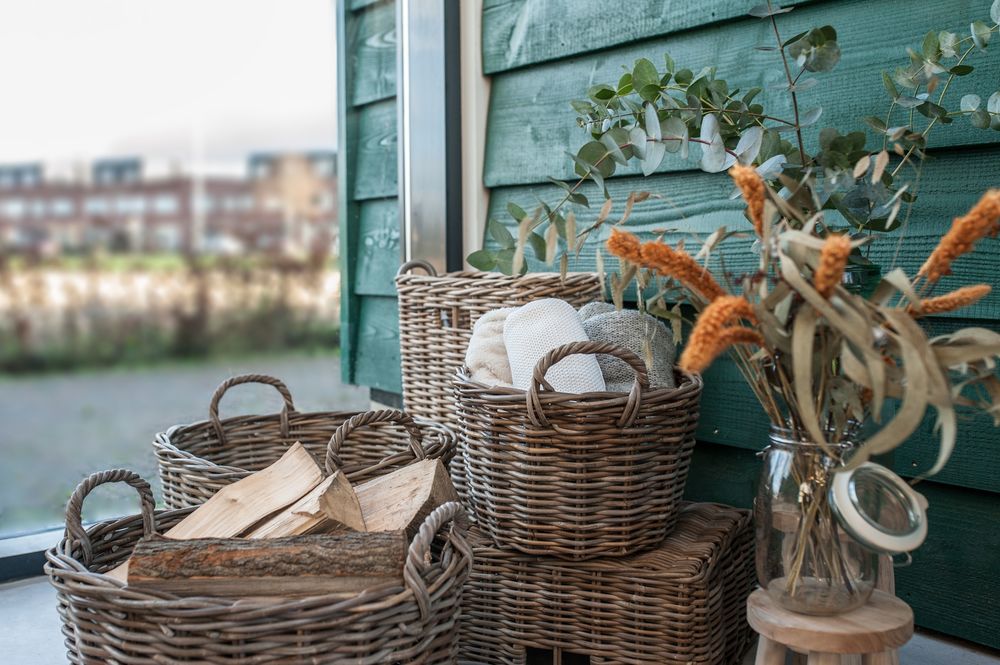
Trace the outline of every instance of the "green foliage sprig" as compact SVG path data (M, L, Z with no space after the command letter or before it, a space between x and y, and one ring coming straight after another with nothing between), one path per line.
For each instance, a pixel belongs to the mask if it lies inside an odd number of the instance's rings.
M779 53L784 79L781 88L789 95L793 117L785 118L768 112L757 99L763 89L733 90L712 66L697 71L678 66L667 53L661 69L648 59L640 59L613 84L596 84L587 91L587 99L571 101L579 123L592 137L571 157L579 178L574 184L550 178L550 182L563 190L563 197L553 205L543 202L529 215L520 205L508 204L508 212L518 225L517 238L498 220L489 220L488 234L500 248L475 251L466 260L479 269L522 275L526 271L525 250L529 244L537 259L551 265L559 255L560 271L567 272L569 255L579 252L589 236L607 222L612 205L605 181L620 167L637 162L646 177L657 170L668 152L688 160L691 142L700 148L699 168L707 172L722 172L737 163L752 165L788 204L804 211L833 210L839 213L855 234L894 231L900 224L900 207L916 199L909 182L899 177L905 167L924 158L928 135L935 126L966 117L973 127L1000 131L1000 90L993 91L984 105L979 95L967 94L956 103L946 97L954 78L974 73L967 61L977 52L985 50L1000 26L1000 0L994 0L990 12L991 23L973 21L965 37L949 31L928 31L919 49L907 48L909 63L881 76L889 101L885 115L864 117L864 122L881 137L881 145L869 146L867 133L827 127L817 130L818 151L812 154L806 149L803 131L814 131L824 111L821 106L802 108L799 96L819 84L814 75L832 71L842 58L836 29L826 24L783 39L776 17L793 9L768 3L750 9L750 15L770 22L775 42L757 49ZM590 179L606 199L595 223L577 233L571 206L591 206L581 187ZM626 221L634 204L651 195L647 192L632 192L618 225ZM898 156L890 169L891 152Z

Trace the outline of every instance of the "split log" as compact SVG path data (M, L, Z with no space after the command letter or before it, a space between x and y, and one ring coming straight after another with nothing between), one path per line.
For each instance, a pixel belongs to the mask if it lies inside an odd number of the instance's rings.
M300 443L296 441L279 460L262 470L223 488L163 535L169 539L224 538L237 536L262 520L297 501L323 481L324 474L311 455ZM123 582L128 578L128 560L106 574Z
M350 595L384 584L403 584L402 574L407 554L408 542L404 532L374 533L350 532L335 535L325 534L256 540L236 539L195 539L179 541L161 537L143 539L137 545L130 560L128 586L185 595L234 596L302 596L332 594Z
M406 466L391 473L368 481L356 488L356 492L368 532L404 530L410 539L414 536L426 517L438 506L446 502L459 500L447 471L439 459L426 459Z
M338 471L317 486L288 509L280 512L252 529L243 536L247 538L272 538L319 533L341 533L347 531L366 531L364 520L358 499L350 483L344 474Z

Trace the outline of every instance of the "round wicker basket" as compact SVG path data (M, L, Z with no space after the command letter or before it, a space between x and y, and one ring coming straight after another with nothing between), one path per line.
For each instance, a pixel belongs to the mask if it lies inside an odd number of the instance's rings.
M631 554L659 544L674 525L685 484L698 420L702 381L699 376L678 373L677 388L649 389L644 362L634 354L610 343L576 342L556 348L541 359L536 366L529 391L488 386L472 381L463 369L454 380L461 419L470 505L479 528L501 548L512 548L528 554L549 555L578 560ZM627 362L637 373L630 393L555 393L545 379L546 370L568 355L593 353L611 354Z
M396 275L399 313L400 356L404 404L407 412L415 416L427 418L459 430L460 426L452 385L455 372L462 367L474 324L485 313L498 308L515 307L541 298L559 298L577 307L601 298L600 282L596 273L571 273L564 276L551 273L538 273L515 277L498 273L466 271L439 275L428 262L416 260L403 264ZM460 497L465 497L467 488L460 449L451 470L452 478ZM418 268L427 274L414 273Z
M93 474L80 484L68 502L65 538L46 553L46 572L55 588L69 662L74 663L117 663L135 665L174 663L343 663L377 665L394 662L454 663L457 653L457 625L462 589L472 563L463 509L456 501L440 506L428 516L410 545L401 585L387 583L346 599L342 594L294 598L249 598L179 597L172 594L131 589L103 574L127 559L139 538L169 529L194 509L154 512L151 487L134 472L120 469ZM141 514L82 528L81 520L82 501L93 488L108 482L125 482L137 489L141 498Z
M287 387L279 380L265 375L250 374L231 378L222 383L212 396L208 420L188 425L177 425L155 436L153 447L158 463L164 501L167 507L177 509L201 504L223 487L275 462L297 440L319 460L327 459L328 472L335 468L343 470L351 482L361 482L422 458L441 458L447 467L455 453L455 434L447 427L425 419L413 418L397 410L362 412L297 412ZM219 417L219 403L228 389L244 383L260 383L273 386L282 396L285 405L280 414L240 416L224 419ZM352 424L337 436L338 429L348 421ZM356 430L349 445L344 445L344 439Z

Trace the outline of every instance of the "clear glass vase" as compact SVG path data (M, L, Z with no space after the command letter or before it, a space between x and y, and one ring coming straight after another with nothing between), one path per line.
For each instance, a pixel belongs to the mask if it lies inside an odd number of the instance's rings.
M778 604L792 611L816 615L829 615L849 611L866 603L873 590L878 566L878 554L862 545L844 531L830 506L828 490L840 458L854 447L852 443L823 446L796 437L788 429L772 428L769 447L763 453L764 464L755 504L756 548L756 564L759 583Z

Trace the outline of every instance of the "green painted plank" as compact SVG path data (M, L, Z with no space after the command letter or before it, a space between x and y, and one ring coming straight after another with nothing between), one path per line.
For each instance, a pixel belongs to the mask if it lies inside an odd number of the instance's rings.
M360 219L357 244L352 259L355 271L355 293L359 295L374 295L395 297L394 277L400 264L401 250L401 240L398 199L389 199L365 201L360 204Z
M356 172L354 166L357 149L358 111L348 104L337 104L338 147L338 216L341 265L349 265L354 252L359 219L359 210L352 197ZM360 303L354 291L352 270L342 270L340 306L341 326L341 378L346 383L353 383L355 364L354 352L355 348L354 334L355 328L350 322L356 317ZM339 99L346 99L352 84L353 70L349 56L353 49L356 35L356 24L346 6L347 0L337 0L337 91Z
M401 394L401 384L397 300L392 297L369 296L360 298L360 306L357 319L355 383Z
M353 79L351 102L356 106L395 96L396 82L396 11L394 2L388 1L372 5L355 14L353 20L357 21L357 36L352 54L355 72Z
M899 265L913 275L949 226L953 217L963 213L978 199L980 192L1000 179L1000 146L986 146L936 154L924 167L918 201L904 230L881 237L872 244L871 259L886 269ZM672 242L682 239L693 254L703 238L720 227L751 230L744 216L742 201L728 199L734 187L727 175L685 172L640 178L619 178L609 181L608 189L615 202L610 220L620 219L629 192L637 190L651 191L663 198L648 200L636 206L628 222L629 230L649 236L656 230L673 230L666 238ZM956 275L942 281L938 293L964 284L984 282L994 286L994 292L978 304L963 311L960 316L981 319L1000 319L1000 276L997 272L996 261L1000 240L989 238L981 242L979 249L955 262ZM508 223L512 221L506 211L507 202L514 201L529 211L541 200L554 203L560 199L560 190L550 184L528 187L506 187L492 190L488 216ZM756 258L748 249L751 238L733 238L723 244L712 265L718 271L718 257L723 256L727 271L737 275L756 270ZM578 259L570 263L571 269L589 271L595 268L594 253L611 231L605 227L599 237L595 234ZM591 182L583 190L593 201L590 209L577 208L577 229L583 229L594 221L600 207L600 196ZM533 270L547 269L528 252L529 267Z
M483 4L483 65L485 74L493 74L515 68L584 53L745 16L750 4L742 0L707 0L703 2L665 2L661 0L632 0L625 11L614 5L574 0L486 0ZM782 6L806 4L809 0L798 0L794 2L782 2Z
M356 170L353 196L355 200L391 197L397 195L397 120L395 99L389 99L360 108L357 126L357 146L354 161Z
M718 65L719 75L744 90L757 85L768 90L760 96L770 114L789 118L790 106L787 95L773 88L784 77L775 53L753 50L754 45L771 43L766 23L750 18L618 48L505 73L492 78L484 181L487 187L544 182L547 176L572 179L572 163L563 152L577 150L589 137L577 126L570 100L581 98L592 83L618 81L623 65L630 66L637 58L646 57L661 64L664 51L669 51L678 65L696 71L705 66ZM837 24L844 59L833 72L817 75L822 84L799 96L803 111L821 104L825 110L818 126L833 126L843 131L865 129L861 117L885 112L888 103L879 71L908 62L904 46L918 46L927 29L947 27L963 31L970 17L981 18L989 3L920 3L918 12L908 0L851 0L806 6L783 16L783 33L789 36L810 26L830 22ZM972 75L955 80L947 95L954 108L963 94L971 92L990 94L1000 79L1000 57L991 51L967 60L978 69ZM935 129L930 136L931 146L939 147L1000 142L999 132L977 130L961 119L951 125ZM670 154L660 169L672 171L694 169L695 161L684 162ZM806 143L814 144L818 131L812 130Z
M1000 649L1000 601L1000 577L996 574L1000 561L1000 506L995 495L926 482L917 487L930 500L928 540L914 555L911 567L897 569L897 594L914 608L917 625ZM715 501L747 508L751 507L760 470L760 464L753 452L699 442L694 454L684 498L697 501Z

